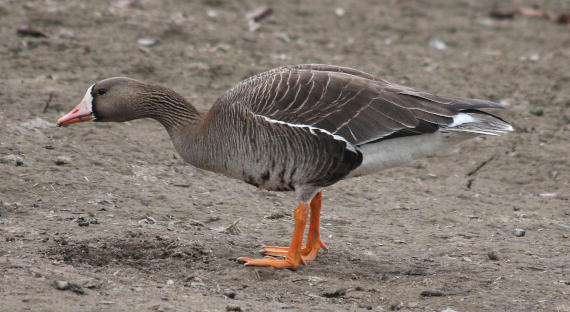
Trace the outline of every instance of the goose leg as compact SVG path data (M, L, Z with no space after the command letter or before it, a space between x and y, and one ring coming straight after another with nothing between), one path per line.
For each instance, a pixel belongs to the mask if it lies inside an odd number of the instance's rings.
M294 213L295 221L295 228L290 246L287 248L287 252L283 256L286 258L282 260L270 256L260 259L254 259L247 257L241 257L237 260L245 263L246 266L270 266L276 268L290 268L294 269L298 267L300 263L305 264L305 263L301 255L301 249L304 232L309 211L309 205L305 203L300 203Z
M329 249L321 239L320 234L320 220L322 201L322 192L318 192L312 200L310 205L311 207L310 223L309 228L307 240L305 247L301 252L304 260L314 260L320 248L323 248L325 251Z
M322 192L320 192L315 195L310 204L311 211L310 216L310 222L307 240L305 247L301 250L302 260L314 260L320 248L327 250L329 249L320 238L320 216L322 204ZM288 252L289 247L266 246L260 251L264 254L272 256L286 256Z

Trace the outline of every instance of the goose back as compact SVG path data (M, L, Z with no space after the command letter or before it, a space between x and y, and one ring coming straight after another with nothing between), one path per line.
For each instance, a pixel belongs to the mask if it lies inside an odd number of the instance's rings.
M475 113L481 108L503 108L499 105L489 101L437 96L423 92L419 92L407 87L393 84L364 72L349 68L330 65L312 64L285 66L256 75L243 81L230 90L218 100L217 105L232 105L236 102L246 106L255 114L293 124L314 126L345 138L350 143L359 146L389 138L432 133L453 123L453 117L465 109Z

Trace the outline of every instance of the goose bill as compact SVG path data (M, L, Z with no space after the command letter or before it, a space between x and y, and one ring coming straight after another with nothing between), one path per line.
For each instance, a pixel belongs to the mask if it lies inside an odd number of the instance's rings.
M66 126L75 123L93 120L92 106L92 102L93 98L91 92L92 86L87 91L83 99L73 110L62 117L57 121L58 126Z

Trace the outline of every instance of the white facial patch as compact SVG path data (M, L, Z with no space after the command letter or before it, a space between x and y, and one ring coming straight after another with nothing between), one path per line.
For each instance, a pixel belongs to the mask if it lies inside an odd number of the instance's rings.
M88 111L92 113L92 104L93 98L91 94L94 86L94 84L87 89L87 90L85 95L81 102L81 105Z

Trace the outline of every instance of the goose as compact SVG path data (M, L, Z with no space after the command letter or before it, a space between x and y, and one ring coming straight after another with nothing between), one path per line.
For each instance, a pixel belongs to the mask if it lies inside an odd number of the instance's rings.
M168 88L124 77L107 78L91 85L78 105L57 121L59 127L86 121L105 122L122 122L142 118L152 118L161 123L168 133L176 150L185 161L196 167L239 179L257 187L272 191L294 191L299 204L294 211L295 228L289 247L266 246L260 251L267 256L261 258L241 257L237 259L249 266L262 266L295 269L300 265L315 259L320 249L328 250L320 235L320 219L323 189L343 179L371 174L383 169L400 165L422 156L431 155L446 147L479 135L497 135L512 131L513 127L502 118L480 109L504 108L499 104L486 100L439 96L391 83L367 73L351 68L321 64L305 64L284 66L260 73L240 82L220 97L208 111L199 111L179 94ZM303 247L303 239L307 221L309 221L307 239Z

